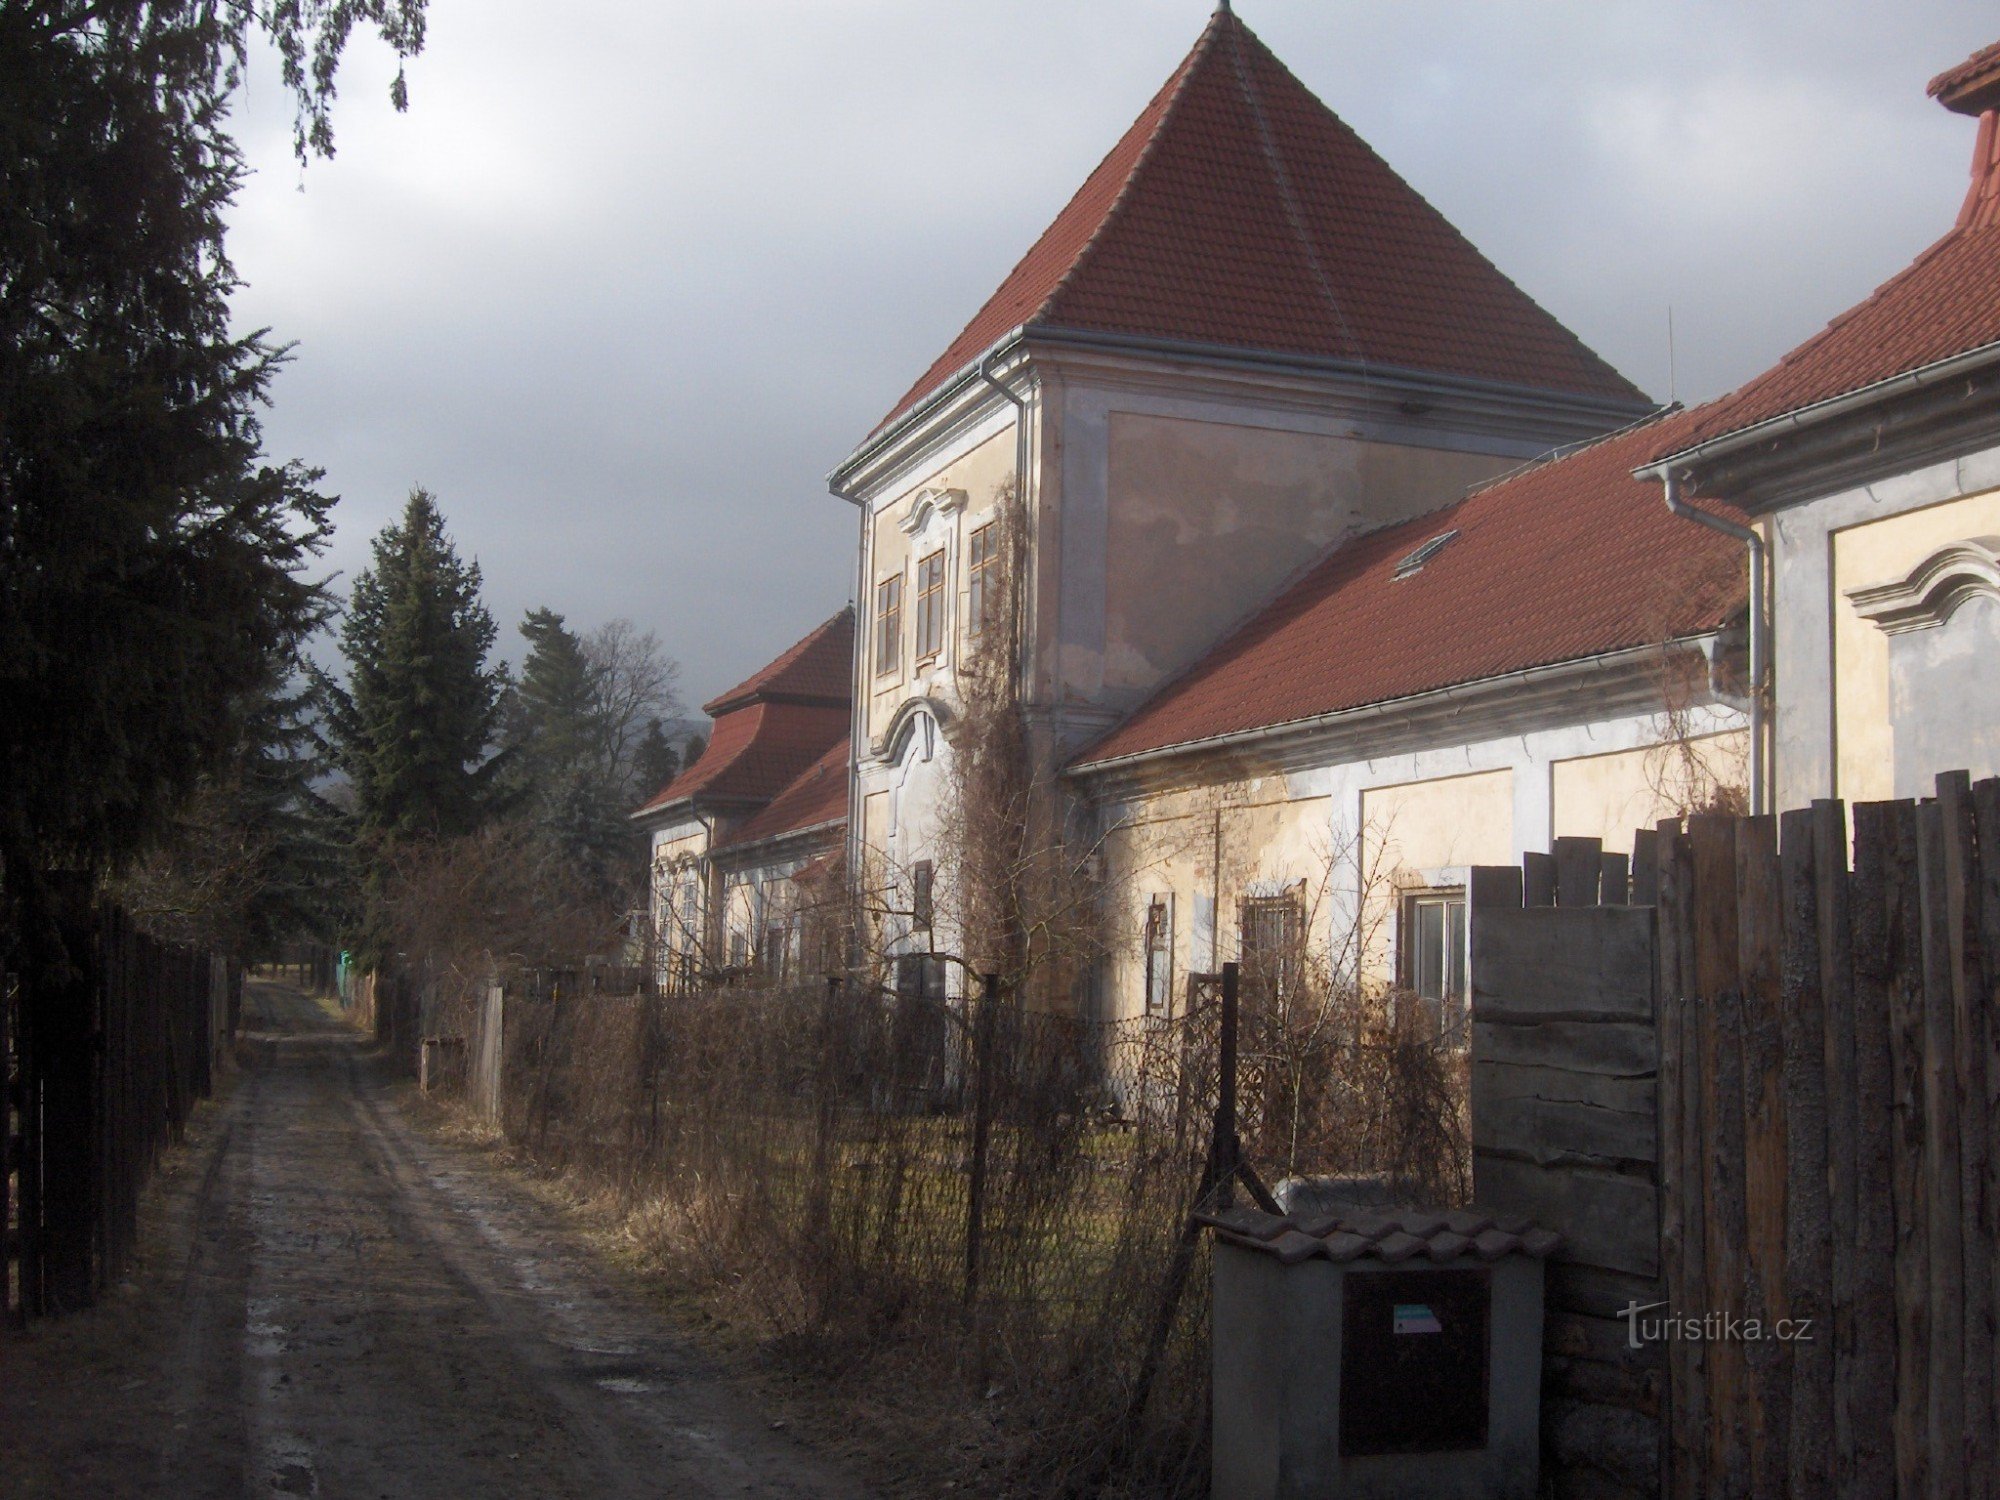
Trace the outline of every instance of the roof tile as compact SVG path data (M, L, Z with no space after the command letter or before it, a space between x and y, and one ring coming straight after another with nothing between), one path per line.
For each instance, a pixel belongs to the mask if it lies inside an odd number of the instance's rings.
M844 735L792 783L780 790L765 807L730 831L722 846L732 849L845 820L847 815L850 738Z
M1290 72L1235 15L1219 9L1187 57L977 314L883 420L886 427L1016 328L1060 328L1327 357L1624 401L1643 401L1641 393L1502 274Z

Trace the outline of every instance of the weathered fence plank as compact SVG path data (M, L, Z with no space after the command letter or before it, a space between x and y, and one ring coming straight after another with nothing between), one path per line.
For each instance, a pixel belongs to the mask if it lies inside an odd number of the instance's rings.
M1582 837L1558 837L1552 842L1556 871L1556 904L1561 907L1593 907L1599 904L1599 886L1602 852L1602 840Z
M1993 1242L1985 1230L1983 1206L1993 1123L1985 1111L1990 996L1982 978L1976 817L1969 774L1962 771L1938 776L1936 786L1944 837L1943 854L1956 1106L1960 1213L1956 1223L1961 1255L1961 1338L1959 1379L1964 1427L1964 1468L1971 1481L1966 1492L1983 1500L1987 1488L1979 1479L1993 1474L1996 1455L1994 1408L1995 1309L1993 1279Z
M1651 959L1653 913L1645 908L1559 908L1527 922L1488 923L1474 932L1473 986L1475 1018L1494 1021L1623 1020L1651 1026L1653 1018Z
M1854 1086L1856 1136L1853 1326L1853 1358L1838 1378L1848 1394L1853 1426L1853 1494L1887 1498L1898 1493L1897 1414L1902 1398L1895 1375L1900 1334L1896 1312L1896 1048L1892 1034L1891 963L1891 848L1893 834L1888 804L1857 804L1853 810L1855 837L1847 969L1853 994Z
M1523 857L1523 905L1529 907L1544 907L1556 904L1556 866L1553 856L1529 850Z
M1766 1327L1789 1315L1786 1281L1787 1137L1783 1081L1783 1016L1780 990L1783 935L1776 820L1768 815L1739 819L1736 829L1738 963L1743 1005L1744 1198L1746 1267L1743 1304L1745 1315ZM1750 1340L1744 1352L1751 1384L1749 1409L1752 1493L1762 1500L1781 1500L1786 1486L1789 1445L1790 1350L1781 1340Z
M1663 823L1647 848L1635 835L1635 859L1642 847L1650 857L1651 877L1642 863L1635 872L1635 887L1648 890L1657 903L1656 971L1659 1038L1658 1099L1659 1104L1661 1261L1667 1304L1675 1312L1691 1310L1686 1213L1689 1163L1684 1148L1686 983L1692 976L1683 974L1678 938L1686 925L1676 854L1683 841L1676 824ZM1663 1428L1662 1469L1674 1500L1690 1500L1697 1492L1702 1432L1696 1416L1702 1394L1692 1376L1693 1343L1674 1339L1668 1346L1668 1414Z
M1694 875L1689 906L1695 941L1696 992L1700 998L1700 1062L1706 1149L1703 1157L1706 1281L1703 1310L1741 1319L1743 1309L1741 1272L1747 1231L1743 1198L1742 1023L1736 893L1735 819L1709 814L1689 820ZM1709 1412L1710 1493L1732 1496L1747 1494L1750 1474L1746 1363L1740 1343L1720 1339L1704 1346Z
M1813 812L1804 808L1783 814L1781 833L1783 1060L1787 1190L1785 1294L1790 1317L1809 1319L1821 1336L1791 1349L1786 1493L1806 1500L1832 1494L1834 1351L1831 1315L1831 1218L1827 1169L1827 1080Z
M1977 870L1968 887L1976 892L1981 1007L1985 1014L1984 1094L1981 1112L1994 1133L1984 1165L1978 1224L1991 1259L1991 1310L2000 1321L2000 1012L2000 936L2000 777L1981 781L1971 788L1977 840ZM1989 1473L1989 1497L2000 1497L2000 1329L1995 1330L1990 1388L1991 1396L1987 1417L1996 1455Z
M1891 1054L1891 1158L1895 1229L1896 1381L1895 1442L1898 1496L1913 1497L1928 1494L1929 1408L1928 1209L1925 1192L1924 988L1922 978L1922 930L1915 805L1900 802L1880 804L1884 928L1880 946L1888 995Z
M1965 1431L1962 1371L1964 1293L1957 1071L1944 809L1935 800L1926 800L1916 807L1922 1002L1923 1167L1929 1316L1927 1442L1930 1456L1928 1493L1938 1500L1962 1500L1965 1477L1959 1454Z

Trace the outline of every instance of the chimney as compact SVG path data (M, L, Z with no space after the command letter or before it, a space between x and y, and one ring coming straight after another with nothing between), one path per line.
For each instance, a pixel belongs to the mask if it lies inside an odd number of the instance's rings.
M1958 228L2000 227L2000 43L1994 43L1930 81L1926 91L1949 110L1978 118L1979 126L1971 172L1971 183L1957 220Z

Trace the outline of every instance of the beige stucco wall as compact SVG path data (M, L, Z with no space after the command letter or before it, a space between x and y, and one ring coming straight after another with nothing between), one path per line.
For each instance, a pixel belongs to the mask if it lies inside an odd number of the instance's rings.
M1634 832L1709 803L1718 784L1741 788L1747 784L1748 737L1744 731L1691 737L1683 744L1561 760L1552 766L1553 829L1557 836L1598 838L1607 851L1631 852Z
M1396 904L1402 892L1429 885L1435 872L1458 866L1511 864L1514 839L1513 770L1496 770L1368 789L1361 796L1359 851L1358 973L1366 983L1385 984L1394 981Z
M1951 542L2000 532L2000 491L1989 491L1834 532L1829 607L1832 619L1834 663L1833 713L1838 793L1850 803L1894 796L1895 746L1891 725L1888 639L1876 625L1860 616L1846 595L1851 590L1902 579L1920 562Z
M1246 896L1274 894L1303 882L1309 933L1322 932L1327 884L1334 853L1326 796L1291 796L1285 777L1270 775L1220 787L1170 790L1132 804L1107 834L1104 847L1107 956L1103 997L1108 1018L1127 1019L1143 1011L1143 935L1147 910L1155 896L1169 897L1172 923L1173 993L1179 1004L1189 972L1207 972L1239 955L1237 904ZM1211 910L1219 915L1212 923L1202 915Z
M904 485L892 499L878 503L871 517L870 575L862 608L864 639L861 661L867 688L867 732L872 739L884 731L903 702L948 683L950 669L961 650L967 582L963 544L970 532L994 518L996 507L1013 474L1016 438L1011 425L958 458ZM935 663L921 666L914 658L917 560L942 546L946 549L947 619L942 653ZM874 615L877 584L894 575L903 577L903 623L897 671L877 677ZM933 516L919 537L902 529L915 501L924 491L964 491L965 507L954 514Z
M1488 456L1244 425L1114 412L1109 421L1105 611L1104 693L1125 702L1182 666L1333 543L1361 529L1435 509L1514 462Z
M690 877L704 884L697 924L706 926L708 901L707 872L703 862L711 840L708 829L697 823L690 831L655 833L652 849L654 914L663 956L697 953L705 943L700 931L690 931L683 919L680 893Z

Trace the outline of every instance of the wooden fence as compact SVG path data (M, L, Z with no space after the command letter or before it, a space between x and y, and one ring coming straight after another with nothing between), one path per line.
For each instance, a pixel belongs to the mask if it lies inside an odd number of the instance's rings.
M2000 1015L2000 781L1940 776L1933 798L1856 805L1827 801L1777 817L1702 816L1639 833L1630 862L1576 839L1524 862L1513 903L1510 870L1477 872L1472 897L1475 1194L1483 1205L1529 1211L1571 1240L1551 1274L1545 1369L1545 1455L1562 1494L1702 1497L1841 1496L1980 1500L2000 1493Z
M209 1095L237 1001L240 974L218 956L153 940L136 931L122 911L78 904L78 915L61 925L70 969L56 978L27 973L6 975L0 1013L0 1051L6 1071L5 1129L0 1131L0 1221L8 1227L0 1263L8 1317L17 1322L85 1307L124 1272L136 1243L139 1194L163 1146L179 1136L196 1100Z
M1774 818L1697 818L1659 839L1662 1235L1669 1304L1741 1321L1743 1337L1669 1341L1673 1495L1977 1497L1995 1493L1996 1372L1996 1113L2000 1113L2000 1025L2000 779L1977 785L1959 772L1938 778L1935 798L1856 805L1850 869L1847 810L1832 800Z
M1659 1347L1632 1348L1623 1309L1660 1300L1662 1281L1658 1223L1657 1072L1654 989L1651 832L1639 839L1639 859L1603 853L1595 840L1559 839L1554 855L1529 854L1522 869L1476 868L1469 884L1472 954L1472 1125L1475 1200L1486 1208L1524 1213L1565 1233L1566 1249L1547 1267L1543 1397L1544 1465L1561 1496L1630 1500L1659 1494L1666 1357Z

